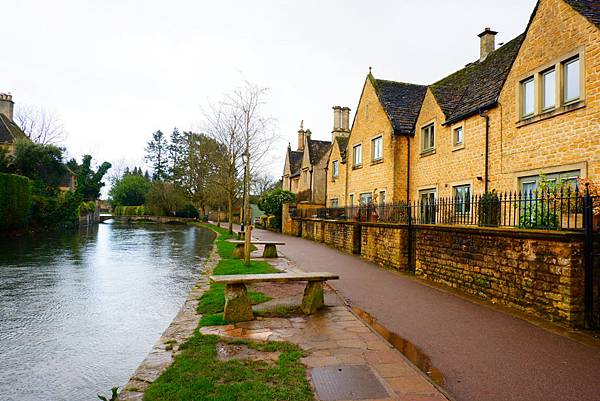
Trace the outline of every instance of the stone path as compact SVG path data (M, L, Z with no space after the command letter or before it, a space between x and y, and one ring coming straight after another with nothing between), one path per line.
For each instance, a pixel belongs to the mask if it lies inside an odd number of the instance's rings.
M445 387L458 401L600 401L600 347L598 342L550 325L531 322L452 292L431 286L416 278L384 269L355 255L350 255L316 242L256 229L252 234L260 239L286 242L285 246L278 247L278 251L296 262L305 271L329 271L340 275L340 280L332 284L351 305L367 312L386 328L428 355L434 367L442 373L445 379Z
M258 318L253 321L236 323L231 325L204 327L200 329L201 333L217 335L232 339L247 339L261 341L288 341L299 345L307 354L301 361L310 368L309 373L312 379L316 368L335 367L341 371L348 366L360 366L372 372L375 383L359 383L362 387L371 385L382 387L385 396L376 398L380 400L441 401L448 399L432 383L429 378L415 367L401 354L380 336L373 331L355 315L349 309L331 290L325 297L327 307L313 315L284 318ZM281 269L291 272L299 271L294 262L284 258L278 258L269 262ZM360 398L360 388L354 395L350 394L352 389L347 386L339 394L352 395L352 400L366 400L372 398ZM326 394L329 400L343 400L346 398L335 398L335 392ZM321 397L327 390L316 387L317 396ZM259 248L253 253L259 256L263 250ZM289 304L289 299L282 299L282 303ZM301 295L297 293L296 298L300 301ZM328 383L335 388L336 383Z

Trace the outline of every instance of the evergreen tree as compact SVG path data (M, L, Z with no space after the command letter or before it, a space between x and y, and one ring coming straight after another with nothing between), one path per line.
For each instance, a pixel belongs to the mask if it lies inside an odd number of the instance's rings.
M153 180L157 180L161 181L169 179L168 153L169 147L168 141L164 134L159 130L152 134L152 139L147 143L145 160L151 164L153 168Z

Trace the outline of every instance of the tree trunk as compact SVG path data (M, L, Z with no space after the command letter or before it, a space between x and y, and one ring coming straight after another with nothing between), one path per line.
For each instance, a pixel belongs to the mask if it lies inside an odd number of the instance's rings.
M229 234L233 234L233 195L230 191L228 194L228 224Z

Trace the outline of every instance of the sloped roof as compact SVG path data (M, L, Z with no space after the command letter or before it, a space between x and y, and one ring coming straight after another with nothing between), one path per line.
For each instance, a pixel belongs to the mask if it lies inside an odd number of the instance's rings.
M301 151L292 151L289 147L288 149L289 156L290 170L291 176L293 176L299 173L301 166L303 156L303 152Z
M27 138L26 134L12 121L4 114L0 113L0 143L4 143L13 144L17 139Z
M491 53L482 61L477 61L469 64L464 68L446 77L430 86L433 94L446 117L446 123L457 121L475 113L496 103L501 90L519 50L525 34L521 34L512 40Z
M565 0L565 2L571 6L574 10L578 12L585 17L591 22L600 28L600 1L596 0Z
M307 142L308 142L308 147L310 163L313 165L317 164L322 158L326 154L328 153L331 147L332 143L328 141L313 140L309 138Z
M402 134L409 134L414 133L414 128L421 106L422 102L428 86L377 79L374 79L370 73L369 77L374 85L379 99L383 106L393 126L395 133Z
M338 145L340 151L341 159L342 157L342 162L345 162L346 156L346 152L348 141L348 137L341 136L337 136L335 140Z

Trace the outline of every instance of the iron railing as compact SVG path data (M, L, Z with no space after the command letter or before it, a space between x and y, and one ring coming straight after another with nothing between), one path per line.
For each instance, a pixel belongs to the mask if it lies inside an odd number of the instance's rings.
M523 193L519 192L491 193L466 197L454 197L406 202L379 204L365 204L358 206L306 208L297 208L290 211L294 218L313 218L367 222L377 222L407 224L437 224L512 227L528 229L567 230L580 230L584 228L583 210L585 190L567 188L559 191L542 190ZM595 205L600 205L600 197L590 197Z

